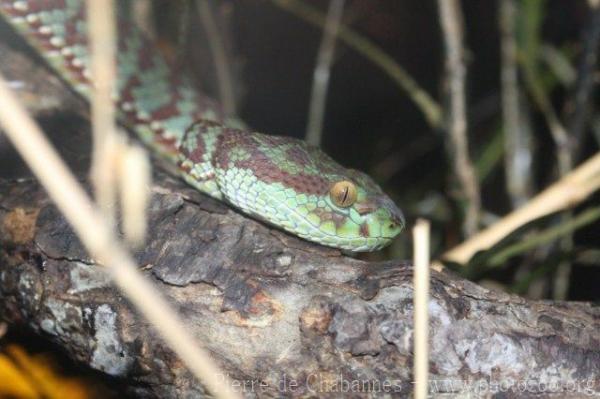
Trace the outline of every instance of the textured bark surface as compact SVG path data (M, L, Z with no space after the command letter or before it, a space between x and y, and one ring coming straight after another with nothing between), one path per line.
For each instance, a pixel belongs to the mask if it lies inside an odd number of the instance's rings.
M352 259L294 238L249 219L160 173L156 178L149 215L151 235L145 248L135 255L142 271L156 283L157 295L165 295L186 320L190 330L210 350L226 372L252 393L266 396L310 394L310 388L319 391L354 389L407 393L411 391L412 331L412 266L402 261L370 263ZM0 185L0 220L2 243L0 263L0 317L11 323L21 323L59 343L72 357L99 370L127 379L138 391L163 397L173 397L196 392L199 388L179 362L113 286L103 268L90 259L67 224L34 181L3 181ZM437 391L459 392L471 389L485 390L484 381L514 388L507 397L518 397L525 383L528 390L555 389L600 393L600 308L576 303L533 302L486 289L446 273L431 272L431 368Z
M150 236L144 249L134 254L142 272L155 283L158 295L164 295L186 320L188 328L212 353L222 367L248 396L270 397L311 395L337 397L343 392L347 396L406 396L411 392L412 334L412 268L406 261L363 262L295 238L247 218L160 172L155 177L149 214ZM0 179L0 318L8 323L25 326L57 343L83 364L121 378L138 394L155 397L189 397L202 393L202 388L114 287L104 269L91 260L69 227L34 179ZM432 272L430 310L432 393L472 393L500 397L587 397L600 394L600 308L589 304L536 302L486 289L448 273ZM60 99L34 110L46 112L71 102L69 93L47 91L44 82L55 82L43 77L32 92L41 98ZM86 137L53 113L47 118L66 141ZM66 153L78 169L85 171L85 145ZM12 57L0 62L3 72Z

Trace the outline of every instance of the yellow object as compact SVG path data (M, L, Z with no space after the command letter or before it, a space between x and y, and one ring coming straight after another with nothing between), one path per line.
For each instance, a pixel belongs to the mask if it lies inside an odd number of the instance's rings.
M7 397L29 399L45 398L50 399L84 399L90 397L85 385L85 381L61 376L54 369L48 356L42 355L30 355L17 345L8 345L0 356L0 398Z

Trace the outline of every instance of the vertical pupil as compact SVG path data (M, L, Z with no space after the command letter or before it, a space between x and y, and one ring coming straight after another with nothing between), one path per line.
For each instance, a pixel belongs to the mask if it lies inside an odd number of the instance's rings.
M348 197L348 193L349 191L347 186L346 186L344 187L343 188L341 202L341 204L345 204Z

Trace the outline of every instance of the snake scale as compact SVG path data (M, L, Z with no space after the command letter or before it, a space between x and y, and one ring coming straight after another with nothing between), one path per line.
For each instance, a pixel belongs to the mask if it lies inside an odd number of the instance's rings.
M119 122L134 133L151 149L175 165L181 177L194 188L215 198L225 201L242 212L307 240L328 246L356 252L378 250L391 242L404 228L402 212L369 176L359 171L342 167L319 149L293 138L267 135L244 130L240 121L225 118L217 104L197 91L189 78L175 68L133 24L121 17L119 24L117 93L115 97L119 112ZM38 0L22 1L0 0L0 13L76 92L88 99L94 83L90 80L85 4L84 0Z

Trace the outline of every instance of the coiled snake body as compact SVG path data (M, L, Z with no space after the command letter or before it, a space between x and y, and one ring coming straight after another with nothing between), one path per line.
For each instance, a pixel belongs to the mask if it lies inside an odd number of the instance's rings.
M119 24L117 101L120 122L134 132L145 144L176 165L181 177L195 188L215 198L226 201L243 212L310 241L350 251L373 251L386 245L403 229L404 221L401 212L367 174L342 167L317 148L292 138L266 135L237 129L243 125L236 120L224 118L216 104L196 91L187 77L173 67L135 27L121 19ZM90 79L84 0L40 0L20 1L0 0L0 13L48 62L79 94L88 97L93 85Z

